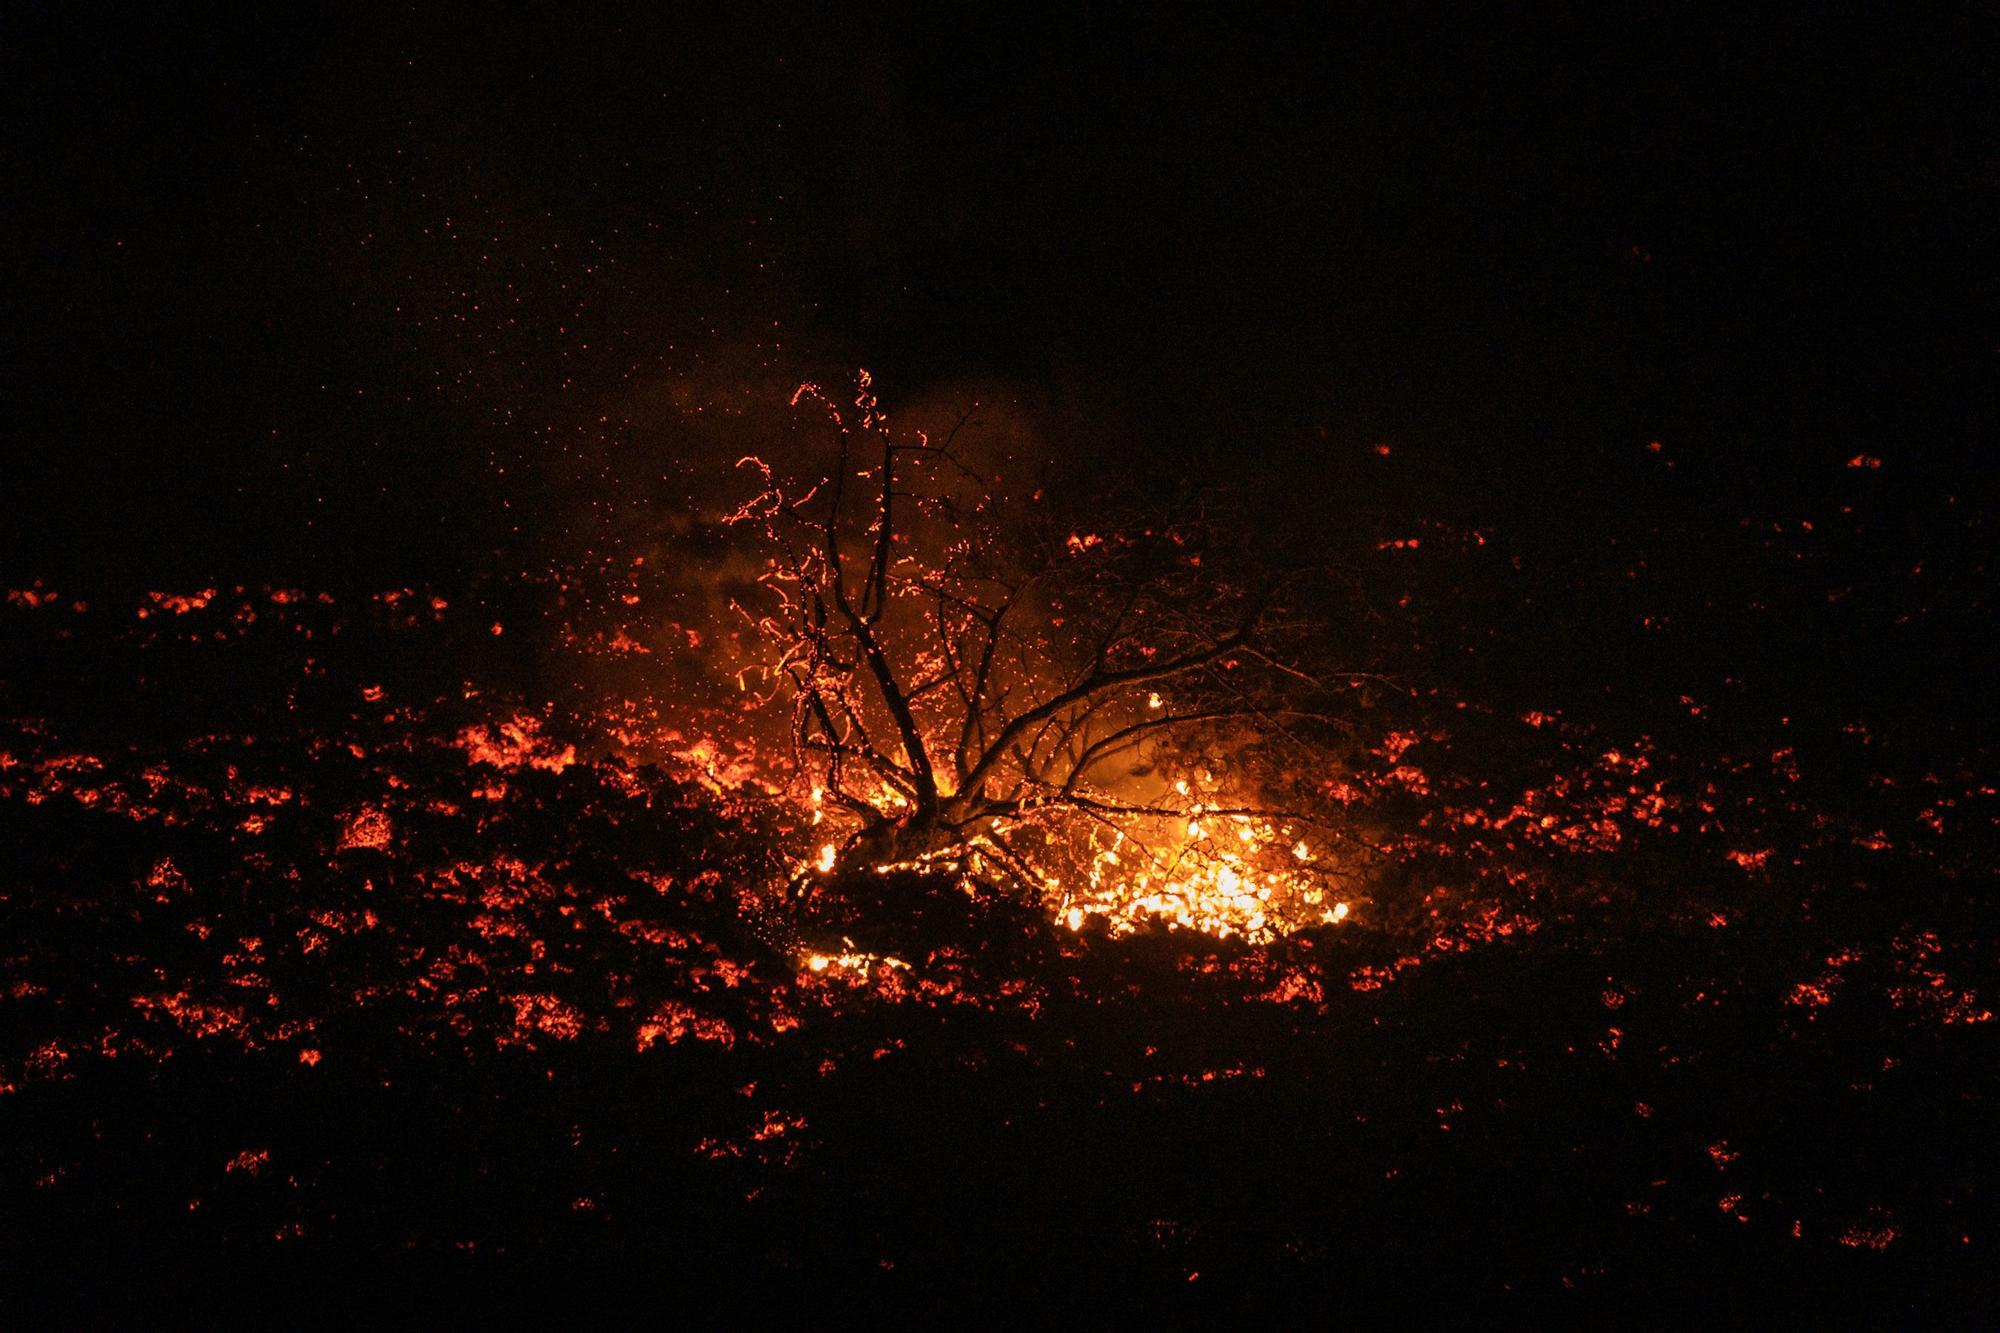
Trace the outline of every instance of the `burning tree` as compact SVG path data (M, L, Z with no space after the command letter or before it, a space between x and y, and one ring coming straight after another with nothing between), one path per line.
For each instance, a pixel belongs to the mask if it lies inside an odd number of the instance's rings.
M769 703L789 709L796 773L825 841L799 881L908 868L958 874L1038 899L1075 928L1099 914L1117 931L1151 917L1210 932L1251 936L1348 915L1341 890L1353 871L1316 794L1351 724L1341 713L1361 677L1327 666L1328 583L1307 569L1276 570L1251 550L1252 525L1216 496L1183 496L1171 506L1120 504L1098 495L1093 523L1069 523L1039 487L1023 498L971 462L960 445L969 412L940 438L893 431L864 371L847 405L806 384L792 400L822 405L832 428L828 454L814 476L785 477L761 458L744 458L763 486L730 517L768 542L759 580L768 603L749 610L767 654L753 670Z

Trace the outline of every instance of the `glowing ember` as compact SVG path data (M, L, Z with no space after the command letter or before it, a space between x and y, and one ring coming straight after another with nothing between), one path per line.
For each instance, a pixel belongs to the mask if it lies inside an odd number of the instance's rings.
M393 826L387 814L382 809L370 807L362 809L350 817L344 826L338 845L340 850L358 849L385 850L390 846L393 835Z
M468 762L503 769L530 767L554 773L562 772L577 760L573 744L557 745L542 734L542 720L532 715L523 713L496 723L467 727L458 734L457 743L466 753Z

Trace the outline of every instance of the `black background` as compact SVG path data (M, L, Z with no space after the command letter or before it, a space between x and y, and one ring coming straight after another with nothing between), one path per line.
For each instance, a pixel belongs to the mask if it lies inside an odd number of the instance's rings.
M1204 18L1158 11L897 16L804 8L530 6L493 11L13 6L6 27L8 568L14 578L444 577L536 541L590 545L575 515L622 500L662 502L633 481L718 466L685 427L690 403L779 406L793 381L870 365L892 402L953 385L1020 400L1064 450L1173 474L1270 477L1273 500L1308 495L1310 524L1341 517L1337 461L1392 440L1439 509L1542 525L1662 501L1629 465L1656 438L1679 464L1675 504L1718 521L1824 495L1852 454L1882 456L1915 524L1942 493L1981 494L1994 415L1993 142L1978 53L1991 27L1975 10L1766 7L1754 16L1521 10L1412 17L1381 5Z

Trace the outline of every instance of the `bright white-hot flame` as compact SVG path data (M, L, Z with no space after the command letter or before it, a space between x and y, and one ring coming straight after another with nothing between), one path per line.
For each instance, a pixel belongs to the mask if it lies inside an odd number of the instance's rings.
M1336 925L1350 919L1350 903L1335 900L1330 890L1341 873L1281 818L1241 812L1216 789L1216 777L1204 773L1177 780L1172 789L1184 798L1177 812L1158 811L1122 826L1065 821L1059 808L1029 810L966 841L867 867L879 875L913 872L944 874L965 882L1028 879L1059 924L1078 933L1094 918L1115 937L1156 925L1261 943L1299 927ZM849 973L869 956L852 953L803 955L804 964L816 973L836 968ZM1024 843L1003 841L1002 836L1030 822L1045 831L1040 855L1023 855ZM820 874L831 874L841 860L838 842L820 844L812 864ZM843 821L843 813L824 802L824 792L814 787L813 811L826 810L829 824ZM885 787L878 806L886 814L909 803Z
M1223 813L1230 803L1216 799L1211 775L1201 774L1199 793L1184 778L1175 783L1176 792L1191 799L1182 813L1122 829L1102 842L1093 841L1086 887L1064 898L1062 920L1075 930L1086 917L1100 916L1113 935L1127 934L1151 924L1261 942L1287 930L1310 924L1331 925L1348 919L1348 904L1330 904L1327 890L1335 869L1315 859L1308 844L1284 822L1253 814ZM1215 821L1226 820L1237 836L1220 836Z
M855 951L850 950L836 954L809 952L803 955L802 960L807 970L816 975L824 975L830 972L857 980L869 980L875 977L878 969L885 968L897 971L910 971L910 963L896 957Z
M1336 901L1331 891L1342 871L1301 837L1299 827L1283 817L1245 811L1246 800L1222 774L1201 768L1173 778L1154 806L1121 823L1072 818L1060 801L1024 801L1019 809L942 846L869 863L867 869L882 875L910 872L947 875L963 882L1008 882L1036 893L1060 925L1079 934L1093 919L1114 937L1160 926L1261 943L1300 927L1336 925L1350 919L1350 904ZM867 792L833 792L820 782L801 783L805 814L829 841L816 845L807 872L831 876L842 863L840 835L853 830L855 794L891 826L907 819L913 803L907 793L884 781L870 781ZM813 973L865 971L875 960L851 952L802 954L801 965ZM954 783L940 782L940 795L948 798ZM1147 707L1165 706L1148 695Z

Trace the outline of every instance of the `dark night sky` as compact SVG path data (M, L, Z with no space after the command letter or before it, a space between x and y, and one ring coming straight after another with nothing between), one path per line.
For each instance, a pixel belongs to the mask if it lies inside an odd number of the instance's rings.
M446 575L519 548L614 541L726 461L797 379L869 364L893 400L975 391L1014 402L1064 449L1107 462L1157 457L1165 474L1268 476L1337 516L1342 461L1389 439L1442 508L1537 522L1660 499L1630 479L1634 452L1663 439L1683 469L1675 503L1715 517L1827 488L1852 453L1880 454L1911 494L1988 488L1995 411L1994 125L1981 100L1988 18L1962 11L1782 10L1753 18L1388 18L1386 6L1237 20L1014 12L909 21L827 10L533 7L477 17L231 7L15 5L6 21L7 417L17 453L6 500L8 577L239 578L307 567L377 580Z

